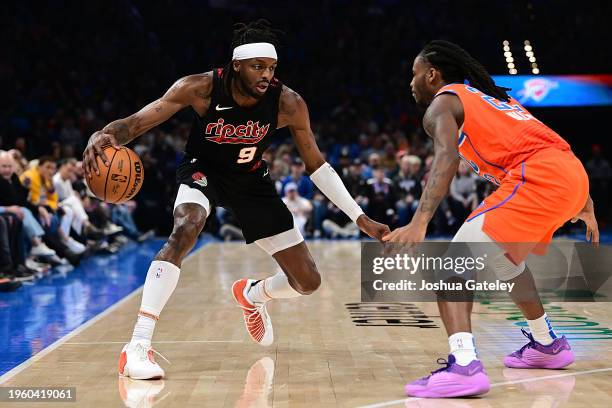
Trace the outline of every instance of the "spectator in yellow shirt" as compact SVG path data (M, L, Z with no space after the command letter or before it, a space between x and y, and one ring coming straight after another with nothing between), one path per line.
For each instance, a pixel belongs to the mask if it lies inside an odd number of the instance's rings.
M58 195L54 188L53 177L57 169L56 163L51 156L43 156L38 160L38 165L27 170L20 176L20 180L28 190L28 201L34 205L42 206L40 212L41 223L53 233L57 232L63 244L67 246L70 251L76 254L81 254L86 250L85 246L71 237L70 232L74 216L74 211L69 207L58 208Z
M20 177L22 184L29 190L28 199L33 205L41 205L49 208L54 213L58 207L58 196L54 188L52 178L56 171L56 164L50 156L44 156L39 159L37 166L24 171Z

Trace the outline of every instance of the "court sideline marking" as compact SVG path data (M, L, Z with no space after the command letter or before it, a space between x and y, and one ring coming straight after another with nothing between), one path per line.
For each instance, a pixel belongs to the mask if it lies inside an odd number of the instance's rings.
M595 369L590 370L567 373L536 377L517 380L512 380L490 384L492 388L501 386L525 383L566 377L584 375L612 371L612 366L607 368ZM378 408L387 407L400 404L404 404L408 402L427 399L414 397L412 398L407 398L366 405L359 406L355 408Z
M92 318L57 340L33 356L32 356L4 374L0 378L0 385L9 380L21 372L28 368L33 364L46 356L69 340L85 330L117 309L137 295L141 293L144 287L144 281L143 285L131 292L122 299ZM204 241L201 246L186 256L182 262L186 261L206 247L208 242Z

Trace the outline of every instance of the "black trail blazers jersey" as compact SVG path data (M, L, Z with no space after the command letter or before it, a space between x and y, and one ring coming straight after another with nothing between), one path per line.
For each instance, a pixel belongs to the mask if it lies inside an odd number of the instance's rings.
M270 144L271 134L275 131L277 126L280 94L282 89L282 83L275 78L271 81L266 93L256 105L247 108L239 106L230 95L226 95L223 90L222 81L223 69L214 69L213 74L213 85L210 105L207 112L202 117L192 108L194 119L189 138L185 149L188 156L198 159L200 166L209 171L217 171L227 173L242 173L252 171L260 166L262 154Z

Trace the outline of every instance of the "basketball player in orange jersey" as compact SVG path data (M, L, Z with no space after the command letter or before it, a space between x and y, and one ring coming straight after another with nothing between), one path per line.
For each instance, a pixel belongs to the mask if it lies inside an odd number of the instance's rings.
M119 374L139 379L163 378L164 370L154 361L151 343L154 327L164 306L177 285L182 260L195 243L212 208L217 205L231 208L239 221L247 243L254 242L277 260L282 271L264 280L242 279L235 282L232 289L234 298L242 309L247 330L254 341L266 346L273 342L273 330L265 305L272 299L292 298L313 293L320 285L321 278L291 214L277 193L262 154L271 143L271 135L277 128L288 127L313 183L369 236L380 239L390 228L368 218L349 194L338 175L324 159L316 144L310 125L307 105L297 93L281 83L275 76L277 61L275 32L264 20L237 27L232 44L232 59L225 68L185 77L179 80L160 98L129 117L115 121L92 135L84 154L84 165L88 173L99 171L96 155L108 166L102 147L109 144L116 146L127 144L135 138L167 120L182 108L189 108L193 116L193 123L184 158L177 168L178 193L174 206L174 228L168 240L150 265L145 282L141 305L131 341L122 350L119 362Z
M499 187L466 220L452 240L458 242L496 242L500 252L491 261L498 278L515 283L511 296L527 320L530 332L523 331L530 341L517 351L504 358L506 367L558 369L574 362L574 355L565 337L557 337L548 319L524 261L529 252L542 252L556 230L567 221L583 220L587 227L587 238L597 245L599 234L585 170L568 145L560 136L535 118L506 93L507 89L497 87L482 65L456 44L444 41L432 41L417 55L413 65L412 93L418 104L427 107L422 126L434 142L434 161L416 213L409 224L386 235L382 240L410 245L424 240L427 226L457 171L460 158L466 161L475 172ZM450 353L444 367L423 378L406 385L406 393L411 396L436 398L466 396L486 393L490 387L489 379L476 353L470 318L472 302L448 302L438 298L440 314L449 337ZM524 293L536 293L526 300Z

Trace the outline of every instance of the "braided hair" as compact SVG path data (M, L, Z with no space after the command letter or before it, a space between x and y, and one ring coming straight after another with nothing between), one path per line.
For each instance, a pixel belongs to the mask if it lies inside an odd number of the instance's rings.
M265 42L270 43L278 49L278 37L282 32L271 27L270 22L264 19L258 19L247 24L239 23L234 25L233 36L230 53L230 62L224 67L223 82L223 87L227 95L231 95L231 83L235 74L231 57L232 50L241 45L252 43Z
M434 40L426 45L419 55L423 58L433 67L440 71L444 80L450 83L463 83L466 79L471 86L486 94L507 102L510 98L507 92L511 89L497 86L482 64L469 55L463 48L451 42L440 40Z

